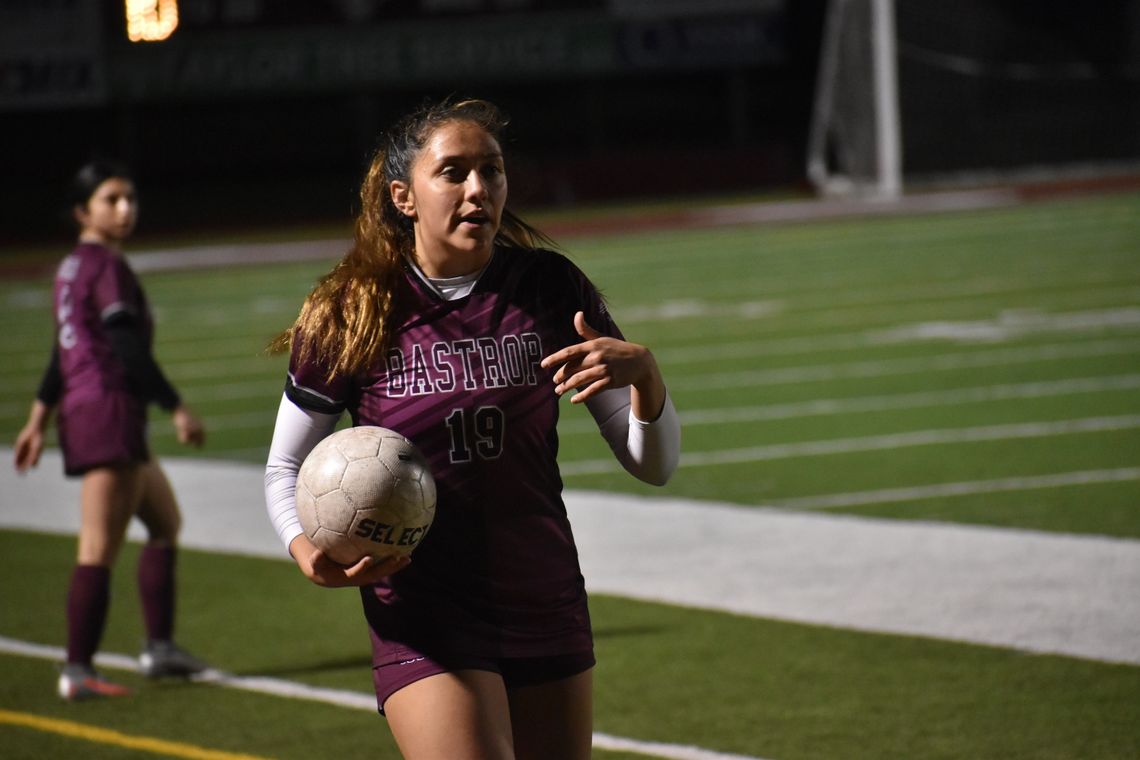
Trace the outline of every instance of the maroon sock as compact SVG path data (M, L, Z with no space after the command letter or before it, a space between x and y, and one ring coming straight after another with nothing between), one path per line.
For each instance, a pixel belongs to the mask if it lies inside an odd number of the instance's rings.
M174 623L175 601L175 570L176 550L172 546L153 544L146 544L141 553L138 566L138 585L148 639L168 640L172 638Z
M67 620L68 630L67 659L68 663L91 665L104 631L110 600L110 568L94 565L77 565L73 572L67 599Z

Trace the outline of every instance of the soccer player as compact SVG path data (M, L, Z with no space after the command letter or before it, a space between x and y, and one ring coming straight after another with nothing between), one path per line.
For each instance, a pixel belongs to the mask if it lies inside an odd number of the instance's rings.
M15 443L15 466L20 473L37 465L43 449L45 431L55 410L66 476L82 477L80 493L81 520L77 556L67 599L67 660L58 679L58 693L66 700L126 695L130 690L103 677L93 669L93 658L102 636L109 607L111 570L132 517L139 517L149 533L137 569L147 640L139 659L142 672L149 677L193 674L206 666L174 643L176 541L181 519L174 493L157 460L150 455L146 438L146 406L152 401L171 413L179 442L202 446L204 425L182 401L156 363L152 353L153 324L149 305L139 282L121 253L122 246L135 227L139 210L135 186L126 168L111 162L95 161L81 168L73 181L68 204L79 228L78 245L59 265L54 284L55 339L51 358L26 422Z
M293 352L265 475L270 519L304 575L321 586L359 585L373 648L373 679L380 708L406 758L587 758L591 748L593 642L584 583L561 492L556 427L560 397L574 391L574 403L585 403L622 466L644 482L665 484L679 460L680 424L651 351L622 337L598 292L582 272L563 255L537 246L546 239L506 209L507 182L499 136L506 120L490 102L448 100L414 112L387 134L363 181L353 247L308 296L292 329L276 341ZM389 427L411 439L428 458L437 486L437 513L431 530L410 559L362 560L349 568L334 564L304 535L296 516L294 488L301 461L347 409L355 424Z

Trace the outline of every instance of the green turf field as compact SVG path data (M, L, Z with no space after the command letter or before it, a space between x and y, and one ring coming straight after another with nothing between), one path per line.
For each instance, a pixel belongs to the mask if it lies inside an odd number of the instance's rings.
M800 509L1140 538L1140 195L1115 195L965 213L715 228L564 240L566 250L602 288L626 337L654 348L685 426L682 466L665 491L642 487L618 470L585 411L564 403L562 460L568 487L669 495ZM847 632L595 596L598 653L596 729L609 734L779 760L803 758L1132 758L1140 756L1140 668L928 640ZM264 356L263 345L292 319L303 295L328 262L144 274L144 283L156 308L159 361L209 427L209 457L263 461L283 380L284 358ZM181 636L224 669L367 692L367 645L354 594L309 589L287 563L185 552ZM263 757L304 757L355 754L395 757L381 720L373 715L202 685L145 686L128 711L117 705L64 705L54 697L50 662L1 656L0 708ZM0 635L57 646L63 642L62 599L72 549L70 539L0 531ZM50 346L49 281L6 278L0 293L9 320L0 335L0 427L10 442L23 419ZM120 748L2 722L0 745L22 756L143 757ZM134 653L139 633L130 572L120 572L106 650ZM164 456L183 456L164 420L155 419L155 448Z

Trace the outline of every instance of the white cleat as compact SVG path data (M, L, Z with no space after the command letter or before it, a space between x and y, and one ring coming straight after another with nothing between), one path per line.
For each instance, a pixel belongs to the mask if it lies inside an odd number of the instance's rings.
M149 678L157 678L170 676L179 677L189 677L210 669L207 664L179 647L171 640L151 640L139 656L140 669L143 675Z

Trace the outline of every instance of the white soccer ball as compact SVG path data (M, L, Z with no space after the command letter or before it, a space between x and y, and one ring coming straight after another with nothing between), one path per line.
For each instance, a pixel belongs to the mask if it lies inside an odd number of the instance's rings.
M383 558L408 554L423 540L434 519L436 503L436 487L426 460L412 442L392 430L375 426L361 426L342 429L325 438L309 453L299 470L296 489L296 507L302 528L311 541L332 560L343 565L351 565L367 555Z

